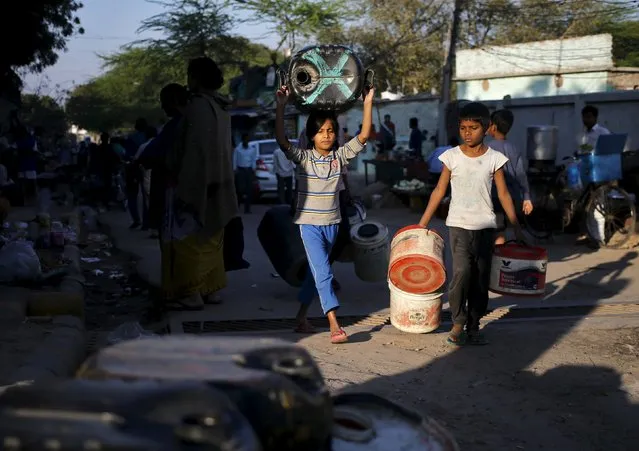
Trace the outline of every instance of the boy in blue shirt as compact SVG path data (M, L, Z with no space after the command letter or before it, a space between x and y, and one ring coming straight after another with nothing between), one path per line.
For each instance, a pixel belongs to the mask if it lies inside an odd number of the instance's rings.
M523 155L511 142L507 140L507 136L514 122L514 116L511 111L502 109L496 111L491 114L491 119L487 134L493 139L489 144L491 148L505 155L509 159L503 168L505 178L507 186L516 207L520 205L525 215L529 215L532 211L533 207L524 161ZM498 226L495 244L500 245L506 243L506 237L505 233L507 226L503 209L500 208L500 204L497 198L497 190L493 187L493 202L498 218Z

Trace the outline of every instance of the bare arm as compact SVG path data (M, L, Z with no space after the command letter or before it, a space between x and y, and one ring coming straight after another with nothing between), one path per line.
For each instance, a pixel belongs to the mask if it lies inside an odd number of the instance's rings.
M278 102L276 108L276 120L275 118L276 126L276 140L281 149L285 152L291 145L291 144L287 137L285 132L284 117L285 103L281 104L278 97ZM278 94L279 97L279 91Z
M374 89L372 88L363 93L364 97L363 117L362 122L362 127L358 136L357 137L360 143L364 145L366 144L369 138L372 128L372 110L374 94Z
M442 172L438 181L437 185L432 192L426 209L419 223L423 227L427 228L432 218L444 197L445 197L446 193L451 177L451 173L447 166L444 165Z
M511 224L515 226L519 225L516 213L512 199L507 187L502 167L495 172L494 177L494 182L496 187L499 200L508 219Z
M289 96L289 91L286 86L282 86L276 93L277 106L276 107L276 140L281 149L289 160L299 164L302 160L304 158L305 150L292 145L286 136L284 121L284 115L285 107L288 102Z
M515 170L516 178L518 182L524 201L528 201L531 200L530 190L526 172L523 160L520 154L515 165Z

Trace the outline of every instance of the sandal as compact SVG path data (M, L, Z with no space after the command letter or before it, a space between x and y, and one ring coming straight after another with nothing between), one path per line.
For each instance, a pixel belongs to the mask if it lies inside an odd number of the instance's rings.
M340 329L339 331L335 332L331 332L331 343L334 344L339 344L346 343L348 340L348 336L344 330Z
M316 329L312 326L308 320L298 324L296 328L294 329L294 333L305 334L312 334L316 333Z
M451 330L447 338L447 342L450 344L457 346L462 346L466 344L467 337L465 331L464 333L463 329L458 332Z

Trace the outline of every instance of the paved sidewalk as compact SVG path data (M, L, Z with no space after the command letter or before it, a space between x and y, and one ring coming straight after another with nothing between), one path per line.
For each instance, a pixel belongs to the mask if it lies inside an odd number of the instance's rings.
M520 298L491 294L491 307L549 307L619 303L639 303L639 253L634 250L595 250L573 244L554 244L547 246L550 257L547 279L547 295L543 298ZM225 304L207 307L208 315L201 312L179 314L183 319L209 317L219 320L275 318L292 317L297 309L296 295L297 289L289 286L281 279L273 276L274 270L257 239L257 227L264 213L271 206L259 205L254 207L254 213L243 217L245 228L245 258L252 264L249 270L230 272L228 286L223 292ZM149 238L147 232L128 230L129 220L125 213L113 212L102 215L101 222L109 228L116 247L140 257L138 264L139 274L152 285L160 286L160 254L157 241ZM363 315L386 312L389 305L389 294L387 284L361 282L355 275L352 264L335 263L335 272L343 287L340 297L343 303L339 313L343 315ZM392 233L405 225L418 222L419 215L411 213L406 209L385 209L369 211L369 217L376 219L387 225ZM446 230L441 221L436 221L433 227L446 235ZM311 307L311 315L320 315L321 311L318 305ZM567 237L561 240L565 243L573 242L573 237ZM450 264L450 254L446 258Z

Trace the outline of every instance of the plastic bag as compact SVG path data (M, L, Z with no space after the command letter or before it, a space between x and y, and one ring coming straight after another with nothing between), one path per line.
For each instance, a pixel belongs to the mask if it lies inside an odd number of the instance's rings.
M107 340L108 344L111 345L126 341L150 337L157 336L154 333L146 330L141 326L139 322L128 322L122 324L115 329L108 335Z
M22 280L35 280L41 277L42 273L40 261L38 256L35 251L31 242L19 240L7 242L0 250L0 282L10 282Z

